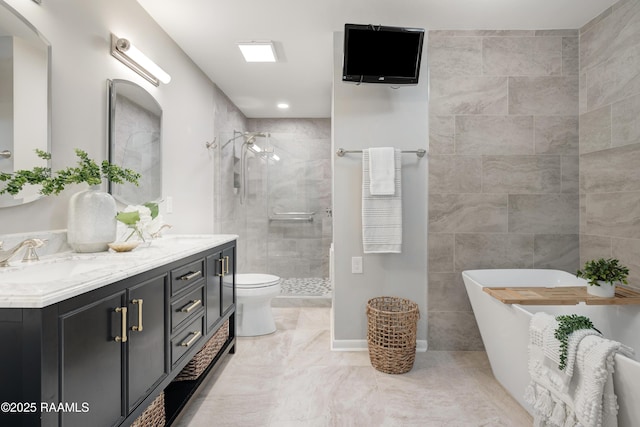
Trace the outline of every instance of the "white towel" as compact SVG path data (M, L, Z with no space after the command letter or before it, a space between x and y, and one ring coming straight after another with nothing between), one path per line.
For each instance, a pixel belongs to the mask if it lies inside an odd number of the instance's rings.
M369 157L369 150L365 149L363 155L362 219L363 233L363 245L364 253L401 253L402 239L402 210L401 187L401 150L395 150L394 157L395 172L394 189L394 195L372 196L370 190Z
M581 330L573 332L569 337L567 369L560 371L557 364L559 358L556 352L560 350L555 344L551 344L550 333L554 331L558 324L554 317L542 312L534 314L530 323L529 334L529 359L528 366L531 382L526 391L524 398L534 408L534 426L561 426L608 427L617 425L617 408L612 379L613 359L616 352L628 355L634 352L622 344L602 338L598 333L585 333ZM570 363L573 370L567 372Z
M395 150L391 147L383 147L379 148L369 148L369 165L370 187L370 193L375 196L384 195L394 195L395 191Z

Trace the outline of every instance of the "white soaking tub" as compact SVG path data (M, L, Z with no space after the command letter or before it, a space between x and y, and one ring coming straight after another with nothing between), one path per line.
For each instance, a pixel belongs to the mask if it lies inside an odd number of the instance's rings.
M562 314L576 314L589 317L605 338L616 340L634 349L637 355L640 351L640 305L587 305L583 303L576 305L550 305L544 306L505 304L483 292L482 287L531 287L586 286L586 281L566 272L558 270L530 269L489 269L487 270L470 270L462 272L465 285L495 377L516 400L531 413L531 407L523 401L524 392L529 380L527 364L528 356L528 330L531 317L536 312L543 311L556 316ZM640 394L640 363L617 353L615 360L614 385L620 407L618 417L619 427L640 427L640 406L638 402Z

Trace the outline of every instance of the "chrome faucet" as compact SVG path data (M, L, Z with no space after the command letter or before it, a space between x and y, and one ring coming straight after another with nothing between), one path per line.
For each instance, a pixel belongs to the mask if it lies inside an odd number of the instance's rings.
M150 234L153 239L161 237L161 233L165 228L169 228L173 227L169 224L164 224L155 232Z
M34 249L41 247L45 244L46 240L33 238L31 239L27 239L18 244L12 248L7 250L3 250L2 245L3 242L0 242L0 267L9 267L9 260L20 250L26 246L27 249L23 258L22 262L36 261L39 259Z

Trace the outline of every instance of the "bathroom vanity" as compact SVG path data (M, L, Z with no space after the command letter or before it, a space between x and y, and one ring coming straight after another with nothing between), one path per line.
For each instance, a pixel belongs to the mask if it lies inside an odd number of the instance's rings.
M23 426L129 426L163 392L169 423L173 420L208 374L225 354L235 351L235 235L209 235L204 236L166 236L130 253L60 254L30 265L20 265L19 260L0 273L0 405L0 425ZM224 342L209 366L198 379L176 383L174 379L213 335L224 330Z

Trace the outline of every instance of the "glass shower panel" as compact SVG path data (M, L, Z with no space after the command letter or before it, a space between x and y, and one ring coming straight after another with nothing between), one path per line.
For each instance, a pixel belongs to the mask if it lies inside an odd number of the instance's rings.
M297 286L309 288L324 281L328 276L328 256L331 237L331 219L326 212L331 203L331 168L329 156L330 146L325 141L301 137L300 134L271 132L269 148L273 151L268 158L268 209L269 213L268 236L268 264L271 272L286 280L298 282Z
M329 137L312 137L299 131L270 133L268 128L258 132L221 132L215 149L216 163L215 232L238 234L237 269L238 273L269 273L283 278L283 296L330 296L329 271L329 251L332 233L332 217L326 212L331 205L331 166Z
M238 235L237 266L238 272L245 273L266 273L267 253L267 213L266 208L268 195L266 190L267 180L267 173L266 162L250 150L242 133L232 132L221 132L218 139L220 143L216 145L216 180L215 187L217 205L215 209L215 232Z

